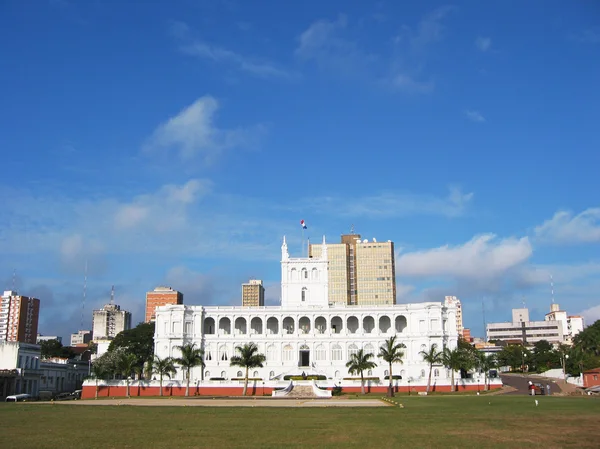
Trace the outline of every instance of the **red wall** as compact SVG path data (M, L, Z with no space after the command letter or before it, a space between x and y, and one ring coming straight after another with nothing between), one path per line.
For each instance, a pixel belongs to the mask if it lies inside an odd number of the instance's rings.
M189 396L241 396L243 391L243 386L226 386L222 387L218 386L202 386L198 388L190 385ZM126 386L99 386L98 397L126 397ZM159 396L160 387L154 386L150 387L144 386L139 387L137 386L130 386L130 397L149 396ZM253 386L249 385L247 395L250 396L271 396L273 389L272 387ZM185 396L185 386L181 387L165 387L163 389L163 396L167 397L172 396ZM96 386L83 386L82 399L91 399L95 398ZM387 385L370 386L365 386L366 391L372 393L387 393ZM484 386L470 385L466 386L458 385L456 391L482 391ZM360 386L343 387L343 392L348 393L360 393L362 388ZM445 386L432 386L431 392L450 392L450 385ZM422 392L426 391L426 386L411 387L411 392ZM408 387L396 387L395 392L408 392ZM501 388L492 386L492 389Z

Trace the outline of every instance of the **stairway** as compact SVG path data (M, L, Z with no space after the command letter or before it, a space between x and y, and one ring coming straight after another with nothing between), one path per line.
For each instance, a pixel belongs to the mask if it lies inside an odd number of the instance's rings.
M308 385L294 385L292 391L288 393L287 398L316 398L318 397L314 394L312 386Z

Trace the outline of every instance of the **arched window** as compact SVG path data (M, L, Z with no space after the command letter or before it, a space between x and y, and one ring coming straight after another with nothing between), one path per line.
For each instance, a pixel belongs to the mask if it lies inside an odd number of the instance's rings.
M319 278L319 274L317 268L313 268L311 272L311 276L313 280L318 280Z
M239 378L243 376L243 375L242 371L238 371L237 373L237 377Z
M288 344L289 345L284 346L283 351L283 361L292 361L293 357L293 350L292 346Z
M348 359L349 359L355 354L358 352L358 348L355 344L351 344L348 348Z
M226 372L224 371L222 371L220 377L224 379L226 379Z
M225 345L221 345L223 346L219 347L219 360L223 361L227 361L228 359L227 349Z
M389 376L389 371L387 370L384 371L384 376Z
M290 272L290 277L293 281L297 280L297 270L294 268L292 268Z
M254 371L253 373L253 377L256 378L259 376L259 372L258 371Z
M369 343L364 346L364 353L367 354L371 354L376 355L375 352L374 347Z
M306 268L302 268L301 273L301 279L307 279L308 277L308 270L307 272Z
M424 378L425 376L425 370L423 370L425 369L421 370L421 375L420 377Z
M276 348L274 344L272 344L267 347L267 351L266 356L267 361L273 361L277 360L277 355Z
M326 349L324 345L320 344L316 346L315 351L315 360L318 361L325 361L326 359Z
M275 373L274 371L270 371L269 375L269 379L272 379L274 377Z
M340 372L339 371L335 371L334 376L337 378L341 377L340 376Z
M305 302L306 298L307 288L305 287L303 287L301 293L301 301L304 302Z
M372 370L368 370L367 374L368 376L372 376L373 372L372 374Z
M434 369L434 376L435 378L439 377L439 369Z
M207 371L205 373L205 378L210 378L210 373L211 372Z
M335 344L332 348L332 358L331 356L332 361L341 361L342 359L342 349L340 345L339 344Z

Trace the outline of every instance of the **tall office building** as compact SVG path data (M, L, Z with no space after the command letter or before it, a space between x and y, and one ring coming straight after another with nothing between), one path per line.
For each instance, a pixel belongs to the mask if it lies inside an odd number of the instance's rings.
M183 293L166 286L158 286L151 292L147 292L146 299L145 322L150 322L155 320L155 309L160 306L183 304Z
M261 280L252 279L247 283L242 284L242 306L249 307L264 306L264 294L265 290Z
M37 343L38 324L40 304L40 300L35 298L30 298L25 296L21 296L15 291L4 291L0 304L0 341L19 342L33 344Z
M457 332L459 336L465 338L464 331L462 312L462 308L461 301L455 296L445 296L445 302L446 306L456 306L456 320ZM469 338L470 336L470 329L469 331Z
M94 340L103 339L109 339L113 338L120 332L131 328L131 313L121 309L119 305L114 304L114 287L111 292L111 299L109 304L107 304L101 308L93 311L93 329L92 331Z
M330 304L359 305L389 305L396 304L396 292L394 246L392 241L382 242L362 240L360 234L351 234L341 235L341 243L337 244L327 243L329 266L329 285L328 298ZM322 244L310 244L309 249L309 257L320 258L322 250Z

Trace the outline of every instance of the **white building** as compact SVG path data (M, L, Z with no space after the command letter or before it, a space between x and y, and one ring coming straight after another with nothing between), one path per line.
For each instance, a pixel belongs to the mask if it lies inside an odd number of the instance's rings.
M559 305L553 303L551 306L551 312L545 315L544 321L530 321L529 312L527 308L512 309L512 322L492 323L488 323L486 328L487 340L519 340L525 344L533 344L541 340L545 340L551 343L556 344L564 343L569 345L572 341L573 337L583 330L583 319L578 316L568 316L566 312L560 310Z
M92 331L94 340L113 338L120 332L131 328L131 313L121 309L119 305L114 304L114 287L111 293L111 299L109 304L107 304L100 309L93 311L93 327Z
M92 331L88 330L80 330L76 333L71 334L71 346L74 346L84 344L89 344L92 339Z
M0 401L10 395L25 393L34 396L38 395L41 374L40 365L40 346L28 343L0 341Z
M58 342L62 344L62 337L60 336L47 336L39 334L37 336L37 344L39 344L43 341L48 341L57 340Z
M456 306L456 327L458 335L462 337L463 335L464 329L462 313L462 308L461 301L455 296L445 296L445 303L452 306Z
M351 354L362 348L365 352L377 354L384 341L394 335L406 346L404 364L394 366L394 374L402 375L402 383L411 382L414 386L426 384L429 367L418 353L435 343L440 349L444 347L455 348L458 339L455 304L444 302L432 302L413 304L369 306L330 305L328 297L328 270L327 247L323 239L323 252L316 258L291 258L284 238L282 252L281 306L265 307L217 307L172 305L156 308L155 353L158 357L179 356L178 345L195 343L204 349L206 367L203 374L198 367L192 370L191 378L196 380L213 378L234 379L243 376L239 367L230 367L230 357L235 354L235 347L251 341L257 344L260 352L266 355L265 367L251 371L251 376L267 381L282 379L284 375L311 374L324 375L333 382L340 384L350 376L345 365ZM388 364L375 357L377 367L364 375L379 378L385 386L384 378L388 373ZM435 367L433 383L448 385L450 374L442 366ZM184 373L179 369L176 379L182 380Z

